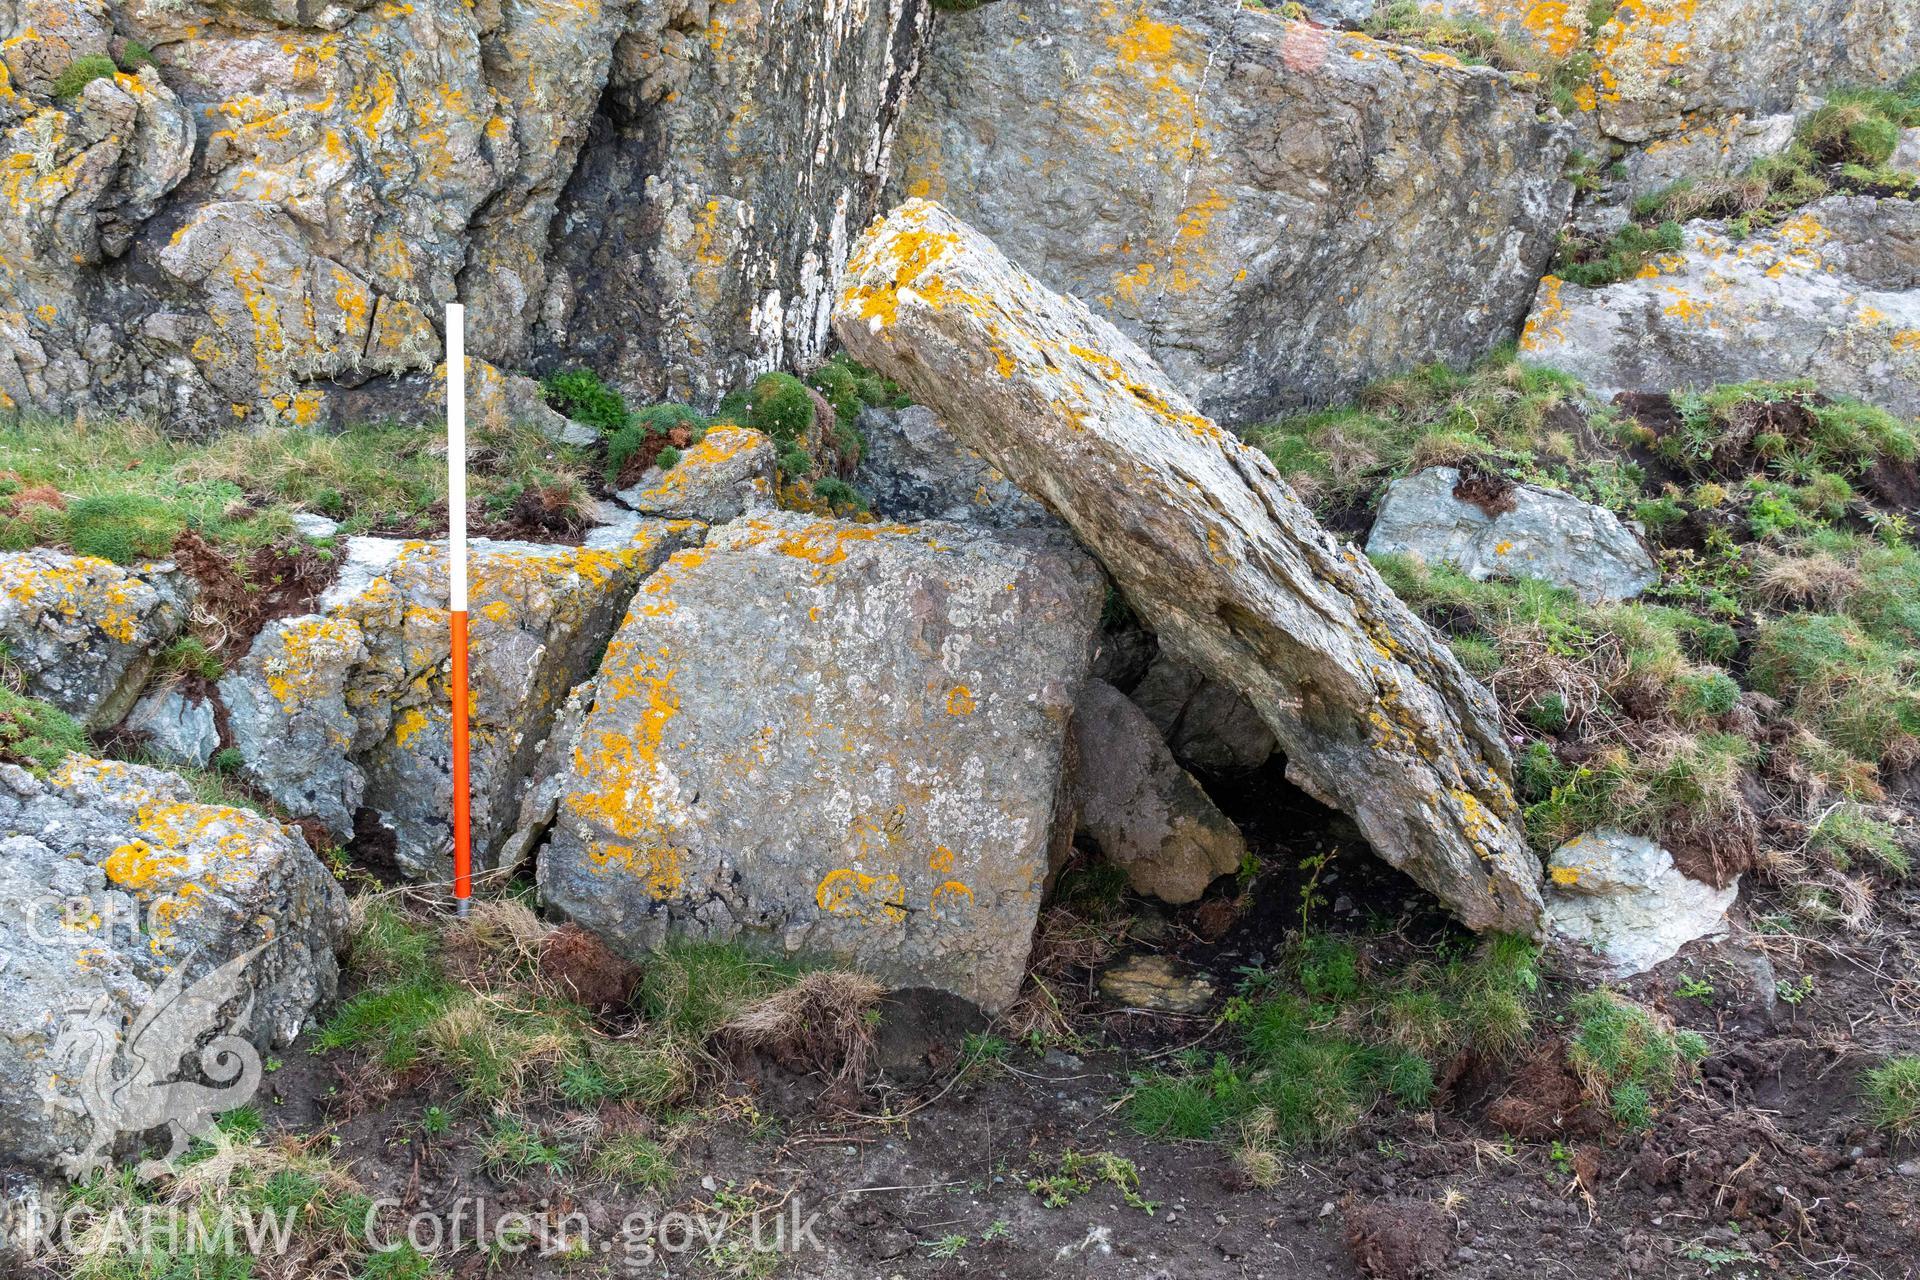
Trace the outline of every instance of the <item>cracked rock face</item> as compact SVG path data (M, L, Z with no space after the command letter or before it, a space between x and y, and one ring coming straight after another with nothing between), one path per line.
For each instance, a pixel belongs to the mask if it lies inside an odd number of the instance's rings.
M123 716L138 696L158 654L183 628L194 584L170 562L149 562L128 569L99 558L42 549L0 553L0 641L6 645L8 663L24 676L23 692L55 705L93 728L109 726Z
M670 560L642 587L609 649L561 780L557 817L538 870L544 900L632 955L674 936L747 939L782 951L837 956L896 986L935 986L997 1011L1017 995L1054 844L1066 823L1062 771L1072 705L1087 668L1104 586L1097 567L1060 532L987 530L951 524L856 524L781 513L738 519Z
M1858 397L1904 416L1920 415L1920 203L1843 195L1815 202L1774 228L1734 241L1717 222L1689 223L1681 252L1657 256L1641 276L1598 289L1582 289L1550 275L1543 280L1521 342L1525 357L1572 373L1603 397L1622 391L1693 389L1752 379L1815 378L1826 393Z
M855 248L834 325L848 351L941 413L953 432L1068 523L1169 652L1236 688L1267 722L1289 758L1289 776L1318 799L1350 812L1377 853L1428 887L1470 927L1536 934L1541 927L1538 862L1521 840L1508 758L1492 696L1462 670L1445 643L1408 611L1357 551L1334 542L1266 459L1199 414L1141 349L1081 303L1042 286L980 234L934 203L914 199L869 230Z
M1498 72L1213 0L1067 0L1044 4L1004 0L967 13L945 13L903 131L895 193L938 199L1050 287L1071 293L1141 343L1209 414L1240 421L1289 407L1344 400L1369 381L1425 361L1471 362L1518 326L1573 198L1563 174L1575 131L1540 119L1537 100Z
M356 537L347 544L341 579L322 601L322 613L272 622L219 687L248 778L294 816L314 818L343 839L354 833L356 814L364 806L392 836L400 870L424 879L450 870L451 738L445 544ZM569 547L475 539L471 544L470 622L473 819L477 865L484 867L517 818L521 785L529 775L551 719L573 685L589 673L639 579L700 532L693 522L645 521L614 546Z
M1411 555L1428 562L1449 564L1479 582L1492 578L1539 578L1571 589L1588 602L1632 599L1658 580L1658 569L1642 544L1611 512L1559 490L1537 485L1511 485L1478 502L1464 493L1458 469L1437 466L1391 482L1366 545L1367 555Z
M226 1005L221 1028L249 1003L237 1032L261 1050L290 1043L337 988L336 950L346 941L346 895L297 833L249 811L196 803L186 781L160 770L73 755L44 782L14 765L0 765L0 853L0 930L10 959L0 989L0 1161L45 1169L78 1150L90 1129L85 1113L50 1104L42 1087L53 1076L76 1088L89 1060L60 1038L71 1009L84 1011L98 999L116 1020L143 1012L176 968L189 983L260 945L269 944L246 966L243 994Z
M710 6L702 0L461 0L237 5L224 0L0 0L0 307L0 407L139 409L197 431L273 420L305 425L392 411L395 381L433 370L443 357L439 321L447 302L466 304L470 355L511 369L546 351L597 364L640 394L712 401L750 372L817 356L848 232L871 216L927 23L923 0L743 0ZM151 48L156 65L96 80L71 99L54 101L52 85L78 56L106 56L129 38ZM397 402L417 417L420 396Z
M734 0L730 3L636 0L588 141L560 203L551 288L542 303L541 347L601 369L643 399L676 399L708 407L751 374L779 367L805 367L825 352L831 308L847 246L879 207L902 108L922 56L932 11L927 0Z

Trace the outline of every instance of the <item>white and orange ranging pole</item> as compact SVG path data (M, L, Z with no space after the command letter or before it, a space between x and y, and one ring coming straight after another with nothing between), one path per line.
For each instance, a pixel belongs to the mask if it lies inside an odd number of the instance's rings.
M458 915L467 916L472 890L470 811L470 726L468 666L468 560L466 474L466 373L463 305L449 304L446 313L449 538L448 545L451 670L452 819L454 846L454 893Z

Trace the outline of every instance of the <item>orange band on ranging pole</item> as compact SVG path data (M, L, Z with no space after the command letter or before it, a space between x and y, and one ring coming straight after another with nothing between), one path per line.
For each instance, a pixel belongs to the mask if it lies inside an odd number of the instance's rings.
M471 871L468 658L468 616L465 611L451 613L452 772L453 776L454 894L463 909L472 892Z
M466 367L464 351L464 308L450 303L446 313L449 538L448 543L452 725L452 814L454 853L454 893L459 914L466 915L472 890L470 803L468 649L468 581L466 511Z

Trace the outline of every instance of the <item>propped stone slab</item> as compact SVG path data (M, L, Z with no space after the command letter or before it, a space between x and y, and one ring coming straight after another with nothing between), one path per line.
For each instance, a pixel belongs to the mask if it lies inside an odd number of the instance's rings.
M450 869L451 748L446 556L445 543L357 537L348 544L340 579L320 603L321 613L271 623L219 687L249 779L296 817L313 817L342 839L354 834L357 812L369 808L392 837L398 867L416 877L444 876ZM572 687L589 673L639 581L674 551L701 536L697 522L637 520L617 538L579 547L475 539L471 544L470 629L475 844L482 867L516 822L521 794L550 721Z
M853 356L885 373L941 414L952 431L1067 521L1170 651L1241 690L1274 731L1289 759L1289 775L1311 794L1352 814L1377 852L1427 886L1471 928L1538 933L1542 916L1538 864L1520 837L1508 757L1492 696L1462 670L1444 643L1408 611L1358 552L1335 542L1281 479L1270 461L1202 416L1136 345L1080 303L1048 290L936 203L913 199L868 230L854 250L834 322Z
M1097 568L1062 532L994 531L943 523L863 525L781 513L743 517L715 531L703 547L675 554L641 589L606 657L561 785L552 838L538 859L544 900L634 956L673 935L757 940L779 951L833 955L898 986L937 986L997 1011L1017 995L1060 820L1063 761L1073 701L1086 672L1105 584Z

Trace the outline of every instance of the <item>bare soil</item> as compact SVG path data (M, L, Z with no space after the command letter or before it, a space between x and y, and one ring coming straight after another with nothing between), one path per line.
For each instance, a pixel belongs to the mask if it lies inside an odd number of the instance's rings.
M723 1102L674 1132L625 1108L535 1115L556 1140L629 1130L676 1142L677 1176L664 1193L611 1186L575 1170L500 1181L484 1170L479 1139L485 1125L430 1077L391 1079L351 1056L292 1052L268 1082L274 1123L336 1134L359 1179L409 1212L446 1212L463 1197L483 1197L491 1212L580 1213L591 1230L583 1259L465 1253L443 1260L455 1277L619 1275L1118 1277L1442 1277L1857 1276L1883 1280L1920 1275L1920 1144L1897 1145L1861 1120L1858 1075L1886 1054L1920 1048L1920 889L1883 894L1878 933L1800 938L1753 931L1767 904L1743 902L1728 940L1698 944L1622 989L1710 1040L1703 1078L1663 1108L1650 1131L1626 1137L1584 1100L1559 1051L1556 1008L1592 980L1575 955L1551 954L1543 1029L1532 1051L1507 1064L1459 1061L1444 1074L1432 1111L1376 1113L1333 1149L1294 1152L1273 1188L1252 1187L1222 1145L1153 1141L1130 1130L1118 1105L1134 1078L1184 1049L1221 1045L1212 1017L1172 1017L1102 1007L1091 968L1070 969L1060 987L1078 1043L1072 1051L1019 1046L1000 1065L957 1071L964 1037L984 1024L961 1003L930 993L899 993L883 1004L873 1068L853 1094L833 1067L742 1055ZM1268 868L1245 893L1223 880L1206 901L1175 912L1139 904L1130 947L1166 952L1208 973L1223 996L1299 922L1302 855L1334 848L1308 928L1353 937L1367 965L1386 972L1451 928L1412 884L1369 856L1340 820L1264 774L1209 784L1267 854ZM749 1205L815 1222L820 1246L758 1258L690 1251L641 1256L621 1231L631 1213L654 1225L672 1211L742 1222ZM1026 1186L1068 1151L1117 1154L1138 1166L1144 1211L1103 1183L1053 1209ZM426 1135L421 1116L437 1105L456 1117L446 1133ZM1680 997L1682 975L1712 986L1711 996Z

